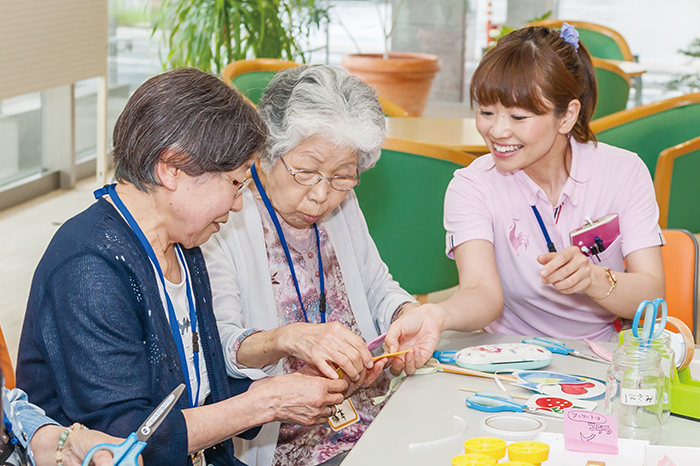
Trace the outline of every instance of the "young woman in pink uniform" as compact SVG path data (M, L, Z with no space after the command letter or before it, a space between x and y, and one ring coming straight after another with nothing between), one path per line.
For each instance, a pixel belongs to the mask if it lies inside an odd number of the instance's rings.
M491 152L456 173L446 192L445 217L448 255L456 260L460 279L459 291L443 303L425 305L403 313L391 328L385 342L393 349L414 347L414 352L394 361L394 371L405 367L409 373L428 359L444 329L471 330L485 328L488 332L573 339L610 340L615 333L615 317L631 318L641 300L664 297L665 283L660 246L664 243L658 224L659 213L649 171L636 154L597 142L588 124L597 100L597 87L592 62L575 29L566 23L561 31L540 27L523 28L504 37L483 59L472 78L470 96L477 109L476 126ZM600 227L587 238L572 244L571 231L616 214L608 227Z

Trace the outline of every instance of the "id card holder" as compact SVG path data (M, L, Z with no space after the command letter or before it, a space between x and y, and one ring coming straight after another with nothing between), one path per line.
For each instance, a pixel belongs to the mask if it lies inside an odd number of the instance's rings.
M337 432L359 421L359 416L353 404L349 398L347 398L340 404L335 406L336 410L336 413L328 419L329 424L332 429Z
M204 452L202 451L198 451L198 452L192 455L191 456L193 466L206 466L206 462L204 456Z
M578 247L586 256L598 255L607 249L620 235L619 222L619 218L617 214L609 214L594 221L589 222L577 229L570 232L571 244Z

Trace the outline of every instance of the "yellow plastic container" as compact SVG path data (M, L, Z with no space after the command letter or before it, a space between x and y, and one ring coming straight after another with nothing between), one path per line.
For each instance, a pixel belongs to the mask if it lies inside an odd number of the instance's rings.
M506 461L508 462L498 463L498 466L536 466L531 463L524 462L520 461Z
M499 438L491 437L475 437L464 442L465 454L477 453L489 456L498 461L506 455L506 447L507 445L505 441Z
M493 457L481 454L466 454L464 455L459 455L452 458L452 466L491 466L496 465L496 461Z
M510 444L507 448L508 453L508 457L510 461L530 463L534 466L539 466L540 464L548 459L549 450L549 446L545 443L533 441L523 441Z

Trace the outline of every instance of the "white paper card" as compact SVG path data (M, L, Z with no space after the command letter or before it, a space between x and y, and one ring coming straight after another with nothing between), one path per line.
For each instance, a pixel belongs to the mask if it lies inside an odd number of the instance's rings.
M655 405L657 402L656 389L637 389L621 388L621 403L625 405L638 406L644 406Z

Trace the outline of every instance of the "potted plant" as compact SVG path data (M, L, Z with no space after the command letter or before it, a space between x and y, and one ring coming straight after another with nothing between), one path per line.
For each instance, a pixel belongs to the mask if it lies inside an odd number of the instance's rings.
M167 56L162 57L165 68L190 66L219 74L229 62L251 58L271 58L291 60L298 58L305 62L302 46L314 27L318 27L328 14L327 8L320 6L321 0L163 0L153 31L154 35L160 29L168 46Z
M700 91L700 73L694 73L690 73L674 75L673 80L666 85L669 90L683 90L686 92L695 92ZM678 52L694 60L696 59L700 59L700 38L693 40L686 50L681 49Z
M394 6L391 17L387 14L382 15L379 7L378 0L374 0L382 21L385 41L383 54L359 54L347 55L341 60L341 65L364 81L376 88L380 96L399 106L413 116L420 116L426 107L432 84L436 74L442 67L438 56L429 54L402 52L390 52L390 40L397 22L399 12L404 0L397 0ZM388 12L389 0L383 0L384 12Z

